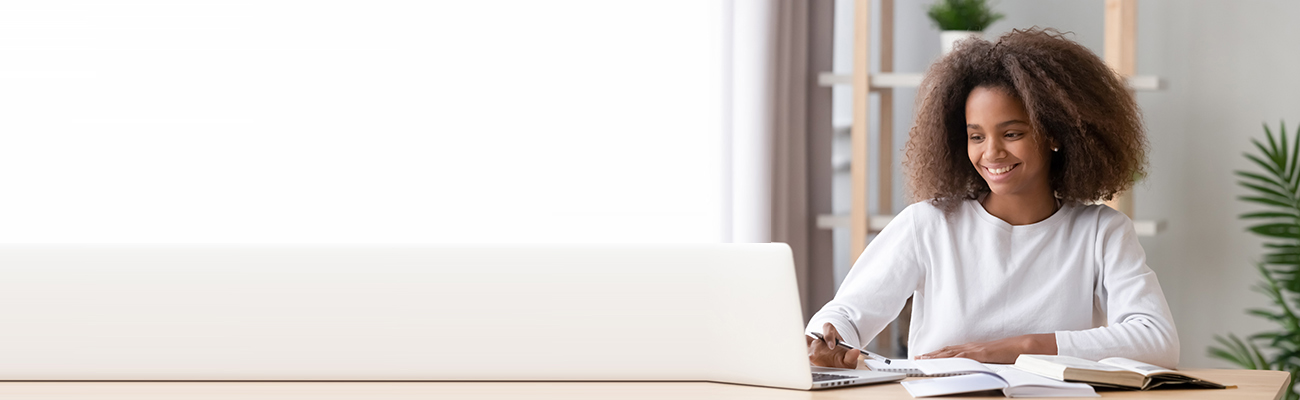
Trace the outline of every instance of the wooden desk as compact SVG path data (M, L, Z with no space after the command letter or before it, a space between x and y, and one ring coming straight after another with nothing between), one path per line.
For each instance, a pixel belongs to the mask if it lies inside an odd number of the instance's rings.
M663 399L676 400L699 399L850 399L859 400L882 399L913 399L902 387L894 383L816 391L804 391L701 382L0 382L0 398L45 399L134 399L148 400L177 399L365 399L370 400L405 399ZM1208 379L1238 385L1237 389L1217 390L1173 390L1138 392L1102 391L1103 398L1156 399L1279 399L1290 378L1286 372L1241 370L1193 370L1187 370ZM939 399L994 399L1002 396L944 397Z

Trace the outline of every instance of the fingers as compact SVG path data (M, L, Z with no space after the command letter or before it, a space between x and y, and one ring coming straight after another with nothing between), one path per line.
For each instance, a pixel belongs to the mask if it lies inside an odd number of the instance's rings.
M817 350L810 359L813 364L818 366L838 368L846 368L851 369L857 366L858 353L856 350L826 351Z
M977 349L966 346L949 346L934 352L928 353L917 357L917 359L957 358L970 358L978 361L985 362Z
M859 351L855 350L849 350L838 347L829 348L825 346L825 342L819 339L814 339L809 345L809 357L811 363L818 366L840 368L856 368Z
M949 358L954 356L957 352L956 348L952 346L948 346L936 351L919 356L917 359Z
M828 349L835 349L837 343L839 342L841 338L834 326L830 322L823 324L823 335L825 339L825 343Z
M846 351L843 357L840 361L842 362L841 368L847 368L852 369L857 367L860 351L855 349Z

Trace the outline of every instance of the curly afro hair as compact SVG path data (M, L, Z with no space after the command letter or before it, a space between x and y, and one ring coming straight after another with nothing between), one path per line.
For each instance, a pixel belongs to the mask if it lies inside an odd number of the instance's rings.
M991 189L968 159L965 108L968 95L976 86L999 89L1024 103L1035 135L1059 146L1059 151L1051 153L1049 180L1056 197L1066 202L1087 203L1111 199L1115 194L1131 187L1136 177L1145 175L1147 143L1139 109L1125 81L1092 52L1053 29L1035 29L1013 30L994 42L973 38L960 42L953 51L930 67L921 85L915 123L909 134L904 164L910 179L910 190L914 200L929 200L944 210L951 211L964 199L974 199Z

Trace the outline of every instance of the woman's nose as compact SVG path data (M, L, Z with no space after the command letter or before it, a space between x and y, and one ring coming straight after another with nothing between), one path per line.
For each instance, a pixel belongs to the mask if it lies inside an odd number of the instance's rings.
M991 140L987 141L987 145L985 153L985 157L991 160L995 160L1004 158L1006 154L1005 148L1002 143L998 140Z

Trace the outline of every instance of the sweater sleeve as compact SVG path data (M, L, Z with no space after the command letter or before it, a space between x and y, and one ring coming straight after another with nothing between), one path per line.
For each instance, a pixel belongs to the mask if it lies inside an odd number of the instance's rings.
M1107 215L1100 216L1102 229L1098 237L1098 258L1101 262L1098 284L1095 295L1107 318L1108 325L1084 330L1055 332L1059 354L1094 360L1118 356L1175 369L1179 361L1179 340L1169 308L1155 274L1145 263L1145 253L1139 242L1131 220L1122 214L1106 208Z
M810 320L806 332L821 332L824 323L830 322L848 344L861 348L873 338L898 316L908 297L912 295L923 279L923 269L917 261L916 230L915 216L917 204L901 211L869 244L856 261L832 300L822 307Z

